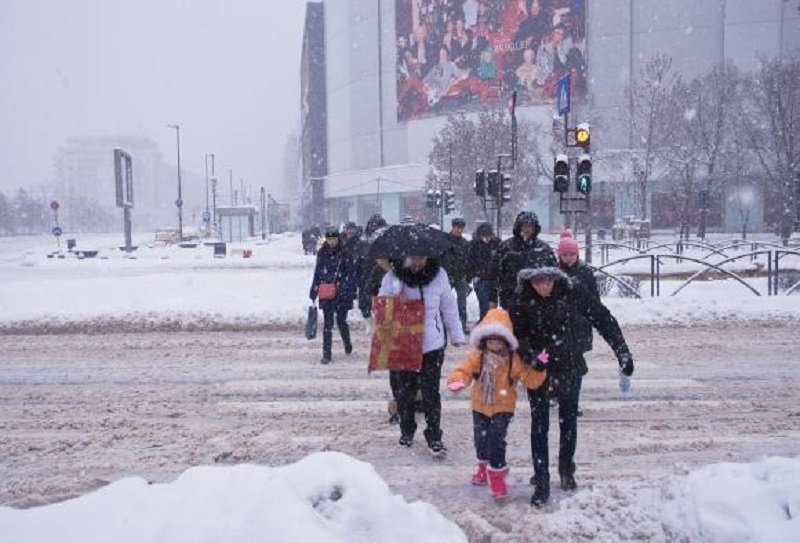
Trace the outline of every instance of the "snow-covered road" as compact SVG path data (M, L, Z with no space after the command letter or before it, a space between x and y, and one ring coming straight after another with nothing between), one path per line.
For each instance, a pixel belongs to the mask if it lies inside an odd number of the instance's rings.
M798 321L705 323L694 327L637 325L624 328L638 365L629 399L623 399L617 387L615 363L603 343L589 356L590 372L584 384L577 457L580 494L570 499L558 489L545 513L530 509L529 415L523 394L509 434L510 502L500 508L492 503L485 488L473 488L468 481L474 457L467 397L444 396L443 430L450 453L445 461L433 461L418 441L410 451L397 446L398 429L386 422L387 374L366 375L366 338L357 330L356 353L347 358L336 344L331 366L319 366L319 340L308 342L297 332L157 332L136 334L0 336L0 505L30 506L78 495L127 475L138 475L154 481L169 481L192 465L247 462L277 465L296 461L314 451L337 450L371 463L397 493L430 502L464 529L472 541L530 541L546 535L562 540L597 539L664 538L662 523L650 503L641 503L643 496L657 496L667 477L697 466L726 461L753 461L765 456L800 456L800 337ZM551 429L551 462L556 458L557 426L555 413ZM448 351L446 370L456 363L461 351Z

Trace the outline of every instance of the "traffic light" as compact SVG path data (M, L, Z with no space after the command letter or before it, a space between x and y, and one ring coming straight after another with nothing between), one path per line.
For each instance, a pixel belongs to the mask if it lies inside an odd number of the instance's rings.
M587 154L583 154L578 158L576 176L576 187L578 192L587 195L591 192L592 186L592 161L591 156Z
M455 211L455 195L454 191L450 190L444 190L444 198L445 214L449 214Z
M591 139L591 134L589 126L589 123L585 122L577 125L575 132L575 145L579 147L586 148L590 147Z
M490 170L487 175L487 195L497 198L499 196L500 186L500 172L497 170Z
M507 202L511 201L511 176L508 174L502 174L501 193L501 202Z
M439 192L432 189L428 189L426 195L426 207L433 208L437 207L437 197L436 193Z
M476 171L475 176L474 189L477 196L481 198L486 198L486 173L484 169L480 169Z
M554 192L567 193L569 189L570 175L570 169L567 155L563 154L557 154L554 160Z

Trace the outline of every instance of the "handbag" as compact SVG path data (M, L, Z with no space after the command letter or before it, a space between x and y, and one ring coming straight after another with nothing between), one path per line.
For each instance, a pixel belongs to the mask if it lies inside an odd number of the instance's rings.
M408 371L419 372L422 367L424 327L424 302L420 299L413 300L394 296L375 296L373 300L374 329L371 346L368 371L379 370Z
M318 311L316 305L310 305L308 308L307 318L305 328L305 335L306 339L311 340L315 338L317 333L318 323Z
M331 300L336 298L337 294L337 288L335 283L321 283L318 288L318 298L321 300Z

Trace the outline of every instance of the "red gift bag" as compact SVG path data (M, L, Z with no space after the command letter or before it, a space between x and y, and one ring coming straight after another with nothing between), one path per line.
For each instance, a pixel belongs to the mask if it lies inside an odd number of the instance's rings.
M424 327L424 302L420 299L413 300L392 296L375 296L373 300L373 309L374 329L371 346L368 371L379 370L411 371L419 372L422 366Z

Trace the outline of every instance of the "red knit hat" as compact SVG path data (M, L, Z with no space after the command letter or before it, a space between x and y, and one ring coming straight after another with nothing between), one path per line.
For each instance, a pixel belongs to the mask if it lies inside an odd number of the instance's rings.
M560 240L558 246L558 255L569 254L579 254L579 246L577 242L573 237L572 231L569 229L565 229L560 236Z

